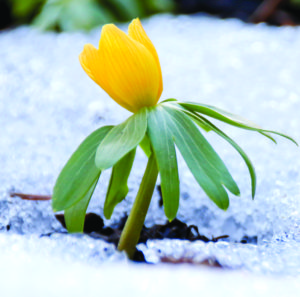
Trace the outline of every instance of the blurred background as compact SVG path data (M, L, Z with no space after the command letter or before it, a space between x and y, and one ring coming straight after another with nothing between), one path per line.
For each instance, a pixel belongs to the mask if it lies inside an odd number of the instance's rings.
M126 22L138 16L142 18L159 13L186 14L194 14L205 13L217 16L223 18L237 18L247 22L257 23L262 22L266 22L272 25L298 25L300 22L300 0L0 0L0 29L11 28L24 24L30 24L44 30L66 31L79 30L89 30L96 26L111 22Z

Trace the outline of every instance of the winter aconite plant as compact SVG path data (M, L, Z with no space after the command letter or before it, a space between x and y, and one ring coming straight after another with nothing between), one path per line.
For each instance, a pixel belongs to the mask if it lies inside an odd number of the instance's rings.
M180 102L175 99L169 99L158 103L163 89L162 74L157 53L152 43L146 34L139 20L135 18L129 26L128 35L111 24L103 26L101 37L98 49L88 43L80 55L80 62L86 73L120 105L133 113L126 121L118 125L101 127L86 138L71 157L58 177L53 194L53 211L64 210L67 228L71 232L82 232L87 207L102 171L112 167L112 172L104 206L104 216L110 218L116 205L126 197L128 190L127 182L135 156L137 145L143 149L148 158L148 163L133 206L120 239L118 249L125 250L129 257L132 257L135 250L155 186L158 174L160 175L164 211L169 220L174 219L178 211L180 194L177 160L175 146L177 147L196 180L207 195L218 207L225 210L229 205L228 191L235 195L240 195L239 188L221 159L199 130L213 131L232 145L244 160L248 168L252 183L252 196L255 196L256 180L255 171L251 162L240 146L222 131L209 121L209 117L237 127L258 132L274 141L270 134L277 134L295 142L292 138L278 132L265 130L254 124L237 116L212 106L189 102Z

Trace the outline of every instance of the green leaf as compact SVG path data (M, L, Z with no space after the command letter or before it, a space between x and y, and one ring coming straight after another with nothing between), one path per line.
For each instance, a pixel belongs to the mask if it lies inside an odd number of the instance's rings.
M109 11L100 6L93 0L71 0L73 1L68 1L63 4L63 9L61 14L57 22L63 31L86 30L91 30L93 27L113 21L113 18Z
M103 170L111 167L115 164L124 156L129 152L135 148L143 139L145 135L147 127L147 112L146 108L141 109L141 110L134 114L124 122L116 126L108 133L99 146L96 153L96 166L101 170Z
M195 112L191 111L187 109L186 109L178 104L174 105L172 105L172 108L176 108L183 112L187 115L193 119L196 118L197 120L197 125L205 131L208 132L212 130L209 125L207 125L203 120L202 122L199 118L199 114L198 114ZM163 101L166 102L168 101Z
M60 16L62 12L62 7L56 3L49 2L46 2L41 11L34 19L32 23L33 25L41 30L43 30L54 29Z
M10 2L11 11L14 17L14 19L18 21L19 24L20 21L29 21L34 14L38 11L39 11L45 0L11 0L7 2L9 3Z
M288 139L297 145L298 145L294 139L289 136L275 131L262 129L262 128L252 122L245 119L237 115L228 112L213 106L197 103L192 103L187 102L183 103L177 103L188 110L195 112L198 112L224 122L231 125L241 128L258 132L267 137L276 143L276 142L273 138L269 133L275 134L283 137Z
M114 126L104 126L90 134L80 145L76 151L75 151L62 170L55 184L53 192L52 203L53 210L56 211L67 209L85 197L85 196L92 186L98 179L101 171L95 166L95 154L97 148L106 135Z
M203 136L199 130L197 129L192 120L188 117L183 112L175 110L175 114L181 115L182 121L188 133L196 139L197 144L201 151L203 155L215 170L215 174L219 175L219 181L229 189L233 194L238 195L240 194L239 189L228 170L222 160ZM178 117L176 115L176 120Z
M139 144L142 149L147 157L149 158L151 156L152 152L151 144L148 136L147 135L146 133L143 139L140 144Z
M93 185L91 187L83 198L69 208L64 211L64 216L66 225L68 232L73 233L82 233L84 229L84 225L86 213L90 200L97 184L98 180L98 178Z
M132 19L136 17L143 17L144 15L144 9L142 2L139 0L110 0L110 5L113 5L115 10L119 14L121 19L124 20L128 20Z
M187 164L195 178L199 184L210 198L222 209L227 209L229 205L228 195L223 187L223 183L234 195L239 195L239 189L222 161L194 124L192 120L186 115L182 111L164 106L164 109L169 113L170 117L168 122L168 126L172 132L175 142Z
M160 102L160 103L173 102L178 102L178 100L174 98L170 98L166 99Z
M176 216L178 210L180 194L179 187L179 182L177 162L175 147L171 132L169 131L168 126L169 116L162 107L158 105L154 108L150 109L148 113L148 133L156 159L160 175L163 201L165 214L169 220L173 220Z
M128 188L127 183L128 179L132 166L135 156L136 149L133 149L116 163L113 167L110 180L108 189L104 206L104 214L107 219L111 219L110 218L116 205L122 201L126 196L128 192Z
M252 198L254 198L256 190L256 175L254 167L251 161L247 155L239 145L232 139L221 130L214 125L208 120L204 117L196 114L189 114L192 118L197 124L201 123L202 125L206 125L208 126L210 130L212 130L227 141L230 144L234 147L241 156L245 162L248 168L251 180L252 196Z
M172 12L175 8L175 2L171 0L149 0L144 3L147 4L149 10L150 9L151 11L160 12Z
M114 16L112 12L103 5L94 0L73 0L69 1L63 0L47 0L40 13L33 19L33 25L43 30L57 30L57 29L65 31L84 30L91 30L93 27L110 22L113 22L117 20Z

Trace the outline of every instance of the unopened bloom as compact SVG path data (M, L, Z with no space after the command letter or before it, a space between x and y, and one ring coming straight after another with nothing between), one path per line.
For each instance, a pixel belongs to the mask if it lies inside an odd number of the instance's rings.
M112 24L105 25L102 29L98 50L92 44L86 44L82 52L79 57L81 65L87 74L114 100L123 107L134 113L143 107L154 106L160 98L163 87L161 70L158 56L154 46L144 30L139 19L134 19L130 24L128 28L128 35Z

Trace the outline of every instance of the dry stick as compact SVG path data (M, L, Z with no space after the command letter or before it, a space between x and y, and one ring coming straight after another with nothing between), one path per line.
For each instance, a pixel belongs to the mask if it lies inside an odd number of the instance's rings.
M256 23L265 22L268 18L274 14L280 3L281 5L281 3L286 0L264 0L258 7L250 17L249 20L254 23Z
M14 192L12 192L11 194L10 192L10 197L18 197L24 200L39 201L46 201L51 200L52 196L50 195L38 195L26 194Z

